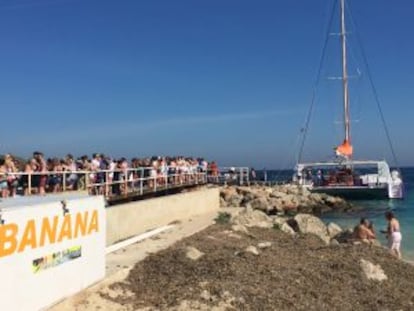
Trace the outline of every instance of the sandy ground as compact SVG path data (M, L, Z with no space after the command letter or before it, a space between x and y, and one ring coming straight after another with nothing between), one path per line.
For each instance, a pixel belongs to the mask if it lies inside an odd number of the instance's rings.
M74 296L64 300L49 309L51 311L73 311L96 310L132 310L131 308L101 297L103 293L115 298L120 294L128 295L128 293L121 293L115 290L110 289L111 285L117 282L122 282L128 275L130 271L136 263L144 259L149 255L169 247L184 238L192 235L206 228L214 223L214 219L217 215L217 212L211 213L186 219L178 219L172 223L174 227L148 239L131 245L106 256L106 278L102 281ZM230 208L221 210L233 213L239 209Z

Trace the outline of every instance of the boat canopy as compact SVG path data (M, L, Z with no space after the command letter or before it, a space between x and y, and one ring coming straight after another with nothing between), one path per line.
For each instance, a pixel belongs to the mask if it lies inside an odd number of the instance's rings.
M389 165L386 161L358 160L360 161L353 161L331 162L326 162L304 163L298 163L295 168L298 176L302 175L303 170L308 169L327 169L337 167L341 167L356 168L354 167L363 168L376 167L379 180L388 180L391 176Z

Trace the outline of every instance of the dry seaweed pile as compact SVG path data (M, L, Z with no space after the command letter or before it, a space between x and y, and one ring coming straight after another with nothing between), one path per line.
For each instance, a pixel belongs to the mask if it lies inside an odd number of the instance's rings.
M109 298L132 309L163 310L287 310L414 310L414 267L390 257L383 248L364 245L344 245L328 246L317 237L312 235L297 235L293 237L276 229L250 228L248 233L232 232L230 226L217 224L177 243L168 249L151 255L134 267L126 281L112 286L133 294ZM382 267L388 279L381 282L368 279L363 272L359 263L362 258ZM190 246L203 253L192 259L187 255Z

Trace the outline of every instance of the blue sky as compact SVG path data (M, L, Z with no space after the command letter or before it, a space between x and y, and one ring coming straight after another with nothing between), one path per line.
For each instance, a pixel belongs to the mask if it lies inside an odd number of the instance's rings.
M34 150L42 150L48 155L62 156L68 152L79 155L100 151L114 156L146 156L156 154L201 155L225 165L283 168L293 165L300 132L310 101L332 0L279 0L275 1L211 0L164 1L110 0L0 0L0 100L3 130L0 134L0 153L8 152L28 156ZM414 151L412 147L413 117L414 44L412 39L414 1L405 0L392 3L388 0L348 0L361 36L399 159L403 165L413 165ZM340 117L340 82L327 80L328 75L338 75L338 38L331 35L323 77L318 92L318 99L306 146L305 159L327 159L332 153L332 147L342 140ZM353 139L356 157L369 158L390 157L366 75L352 85L357 91L351 92L353 118ZM350 59L350 75L362 64ZM364 86L368 91L359 91L359 85Z

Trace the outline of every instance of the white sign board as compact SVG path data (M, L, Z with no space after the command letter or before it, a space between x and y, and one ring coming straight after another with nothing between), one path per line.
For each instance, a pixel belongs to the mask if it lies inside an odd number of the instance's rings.
M55 196L51 197L19 199L0 202L1 214L0 235L0 305L1 310L16 311L27 311L43 309L64 298L78 292L103 278L105 274L105 245L106 229L104 201L102 197L79 196L75 197Z

